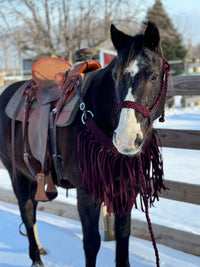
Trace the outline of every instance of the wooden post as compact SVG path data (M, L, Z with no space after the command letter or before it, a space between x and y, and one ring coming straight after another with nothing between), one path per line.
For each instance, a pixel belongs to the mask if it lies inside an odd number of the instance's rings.
M2 70L0 73L0 86L4 86L5 72Z
M104 205L102 209L103 213L103 217L104 231L104 241L108 241L115 240L114 221L114 215L112 212L110 216L107 211L107 207L105 206Z
M185 58L183 62L184 62L184 74L187 75L188 75L188 74L189 70L188 72L189 66L189 59L187 58Z
M193 61L197 64L194 65L194 72L198 73L199 71L200 73L200 63L199 58L197 58Z

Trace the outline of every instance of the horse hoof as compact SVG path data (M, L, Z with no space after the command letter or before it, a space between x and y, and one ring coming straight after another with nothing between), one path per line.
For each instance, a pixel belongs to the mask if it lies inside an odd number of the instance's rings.
M43 248L42 248L39 250L40 254L41 255L47 255L47 251Z
M41 262L43 261L38 260L40 261L35 261L32 265L31 267L45 267L43 263Z

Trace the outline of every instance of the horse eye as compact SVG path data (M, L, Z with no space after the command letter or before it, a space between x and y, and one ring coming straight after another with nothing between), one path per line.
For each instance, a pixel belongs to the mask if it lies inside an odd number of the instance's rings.
M159 75L158 74L154 74L156 75L153 75L151 79L152 81L156 81Z

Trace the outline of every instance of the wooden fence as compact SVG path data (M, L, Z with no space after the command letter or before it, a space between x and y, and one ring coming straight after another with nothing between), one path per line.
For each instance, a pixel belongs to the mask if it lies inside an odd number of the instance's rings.
M200 256L200 235L198 235L156 224L153 224L153 228L155 235L156 241L161 244L195 255ZM191 149L196 149L200 150L200 131L187 130L157 129L164 147ZM196 185L166 180L165 183L170 189L160 195L160 197L193 204L200 205L200 185ZM200 95L200 76L183 76L181 77L173 77L173 87L169 88L168 92L168 96L181 95ZM56 201L46 203L39 203L38 209L47 212L72 219L79 220L79 217L76 206ZM150 239L148 228L146 222L134 219L132 220L131 235L148 240ZM103 209L100 221L100 229L104 229L105 239L114 238L113 221L113 216L109 217L105 211L105 209ZM0 190L0 200L16 203L15 196L8 191L10 190ZM177 215L178 217L178 210Z
M156 234L159 238L158 242L177 249L196 255L200 256L200 235L189 233L155 225L154 230ZM163 146L166 147L187 149L191 149L200 150L200 131L190 130L183 130L161 129L157 129ZM165 181L166 186L171 189L161 193L160 197L169 199L179 201L185 202L193 204L200 205L200 185L197 185L172 181ZM169 96L180 95L200 95L200 76L191 76L173 77L173 87L169 88L168 93ZM177 215L178 217L178 210ZM189 176L188 179L189 182Z
M159 243L195 255L200 256L200 235L195 234L182 231L153 223L153 228L156 240ZM188 149L193 149L200 150L200 131L190 130L157 129L158 132L161 139L162 146L164 147ZM200 205L200 185L177 182L169 180L165 180L165 185L171 190L167 190L160 195L161 198L190 203L193 204ZM193 75L195 76L183 76L179 77L175 76L172 79L174 85L168 88L168 96L183 95L200 95L200 76ZM150 240L150 237L147 224L146 222L134 219L132 220L131 235L148 240ZM112 238L114 234L113 231L113 223L114 219L112 215L110 219L106 213L105 214L104 219L106 224L105 229L105 238ZM173 180L176 180L175 176ZM178 210L177 215L178 217Z

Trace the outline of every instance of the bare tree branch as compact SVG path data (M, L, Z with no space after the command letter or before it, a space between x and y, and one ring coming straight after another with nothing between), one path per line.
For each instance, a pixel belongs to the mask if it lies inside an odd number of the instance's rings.
M74 51L80 48L87 47L95 49L100 46L111 45L109 29L111 22L115 22L123 28L124 23L124 30L130 30L133 35L134 31L132 22L138 13L140 8L134 4L137 2L139 6L144 1L140 0L86 0L84 1L80 0L76 1L72 0L43 0L39 1L35 0L0 0L1 9L0 12L1 16L0 25L0 45L4 38L8 38L12 48L18 50L20 54L34 58L51 55L69 59Z

